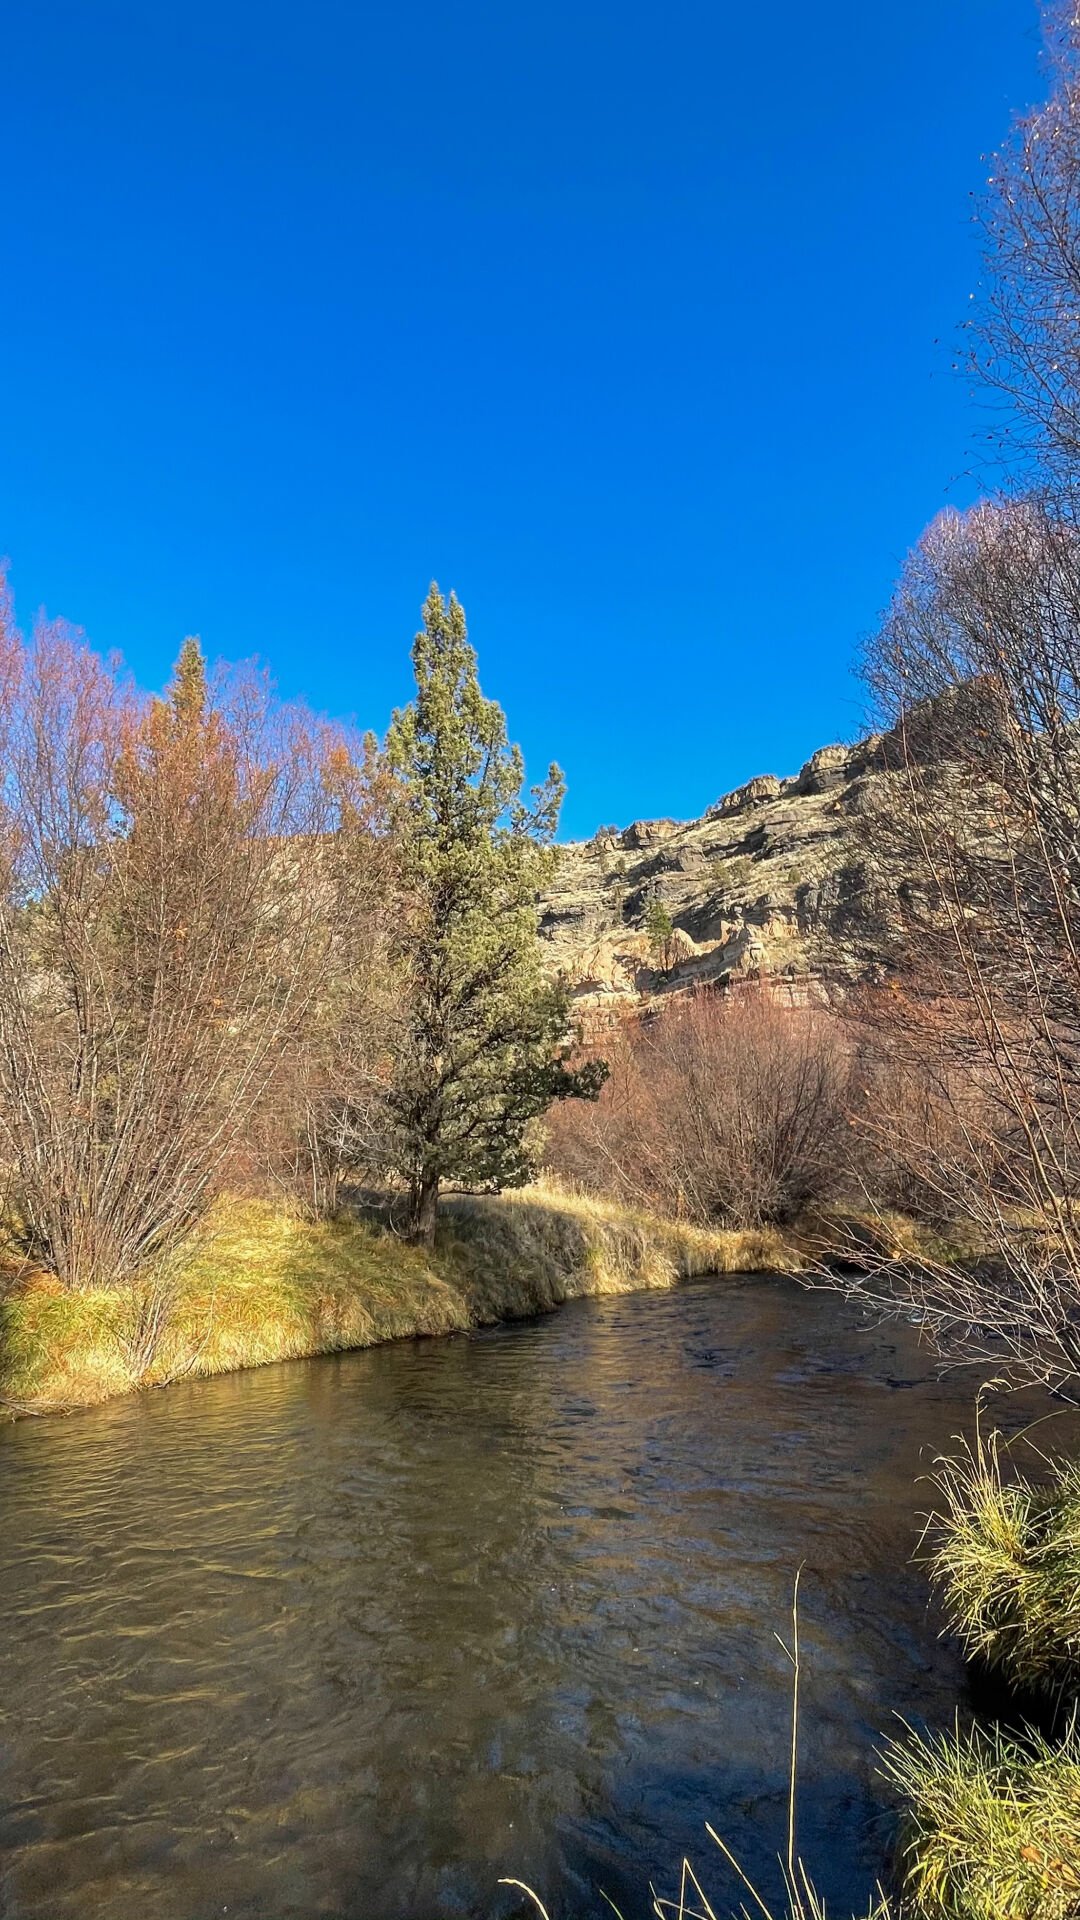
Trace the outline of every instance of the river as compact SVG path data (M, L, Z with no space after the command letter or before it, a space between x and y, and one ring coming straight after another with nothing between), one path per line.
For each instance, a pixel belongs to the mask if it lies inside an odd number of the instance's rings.
M724 1915L739 1899L703 1824L709 1818L771 1888L784 1832L791 1668L774 1635L788 1632L793 1574L804 1563L800 1844L838 1916L861 1910L891 1847L888 1795L875 1776L873 1744L898 1714L947 1725L963 1682L955 1652L939 1641L921 1573L909 1564L927 1492L915 1479L971 1412L971 1380L939 1380L908 1325L873 1326L842 1299L779 1280L719 1278L665 1294L581 1302L528 1325L274 1367L136 1397L67 1419L23 1422L0 1432L0 1911L6 1920L441 1920L521 1911L501 1874L535 1885L556 1920L607 1912L599 1887L633 1920L649 1911L648 1879L670 1892L688 1850Z

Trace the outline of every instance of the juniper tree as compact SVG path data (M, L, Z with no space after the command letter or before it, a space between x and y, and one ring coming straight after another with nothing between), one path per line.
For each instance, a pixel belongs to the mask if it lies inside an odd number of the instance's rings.
M645 916L645 929L651 955L658 970L666 977L671 971L673 956L672 944L674 928L671 914L655 891L649 898Z
M564 787L559 768L552 766L544 783L527 792L520 749L510 744L502 708L482 695L461 604L431 585L412 652L417 691L413 703L394 715L386 750L402 788L404 888L408 906L402 931L405 1012L389 1102L394 1163L409 1185L408 1234L427 1243L433 1238L440 1184L447 1180L481 1190L522 1184L532 1172L531 1127L554 1098L596 1096L605 1070L595 1063L574 1072L567 1063L568 1000L564 986L544 976L538 934L537 895L551 877L557 855L553 844Z

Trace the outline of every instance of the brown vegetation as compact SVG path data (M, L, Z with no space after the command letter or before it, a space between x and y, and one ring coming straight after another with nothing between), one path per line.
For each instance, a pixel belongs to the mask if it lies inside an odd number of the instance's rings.
M748 1227L791 1221L810 1201L825 1202L837 1192L851 1056L839 1022L823 1008L783 1006L763 985L751 984L726 996L710 993L688 996L645 1023L627 1023L602 1041L611 1074L596 1106L575 1105L554 1112L549 1121L548 1163L560 1176L683 1219Z
M0 748L6 773L0 798L0 1131L8 1180L7 1207L29 1258L72 1288L101 1287L153 1270L159 1274L210 1203L239 1147L249 1140L288 1063L306 1065L329 1020L331 978L349 978L370 919L371 894L354 880L373 829L359 802L364 774L344 740L300 711L276 707L262 678L240 673L210 688L196 642L186 642L168 697L144 702L69 629L43 624L25 644L4 607L0 621ZM160 1332L165 1298L148 1304L142 1338L149 1352Z
M1045 13L1053 89L1048 103L1024 119L994 164L983 220L988 246L986 295L973 329L973 364L999 409L999 448L1016 493L936 520L912 553L866 664L883 722L897 803L867 819L872 855L887 882L901 867L910 877L889 945L896 991L880 1001L876 1031L891 1072L928 1093L933 1123L901 1130L892 1150L915 1190L965 1224L989 1255L974 1271L948 1261L907 1277L906 1291L934 1332L993 1365L1071 1388L1080 1380L1080 946L1080 528L1077 487L1080 399L1076 296L1080 255L1080 17L1063 3Z
M1080 538L1039 503L1026 501L944 518L930 530L913 557L869 662L879 699L895 723L885 747L894 755L897 804L888 817L868 820L875 858L886 872L894 859L915 879L887 936L893 984L868 1007L867 1031L901 1116L867 1114L868 1131L909 1194L928 1212L963 1222L987 1256L976 1270L947 1263L912 1277L909 1291L930 1326L996 1367L1007 1357L1019 1373L1061 1383L1080 1374L1080 1220L1076 1171L1080 1149L1080 832Z

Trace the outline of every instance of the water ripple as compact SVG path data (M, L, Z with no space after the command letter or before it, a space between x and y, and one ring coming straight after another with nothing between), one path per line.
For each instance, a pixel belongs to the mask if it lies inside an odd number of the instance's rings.
M969 1413L970 1387L936 1382L910 1328L867 1328L846 1304L784 1283L724 1279L664 1295L579 1303L531 1326L308 1362L174 1388L71 1419L26 1423L0 1434L0 1910L7 1920L437 1920L514 1911L498 1875L516 1875L546 1889L554 1919L596 1909L599 1883L631 1919L648 1911L647 1878L669 1879L682 1848L706 1862L719 1899L730 1893L702 1841L708 1816L768 1879L782 1832L789 1668L772 1635L785 1627L794 1567L806 1562L803 1841L839 1911L862 1903L890 1845L870 1748L893 1712L948 1719L960 1680L952 1651L938 1642L920 1574L908 1565L923 1500L914 1478Z

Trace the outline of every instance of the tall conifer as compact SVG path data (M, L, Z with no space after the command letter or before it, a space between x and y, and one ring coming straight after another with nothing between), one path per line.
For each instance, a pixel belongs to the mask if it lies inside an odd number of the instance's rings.
M415 1240L431 1241L440 1186L446 1180L482 1190L523 1183L531 1175L530 1126L556 1097L595 1097L605 1070L596 1064L574 1072L567 1065L568 1000L564 986L545 978L538 935L537 896L551 877L557 856L553 843L565 783L554 765L543 784L526 793L521 752L509 743L502 708L482 695L461 604L431 585L412 652L417 692L413 703L394 715L386 750L403 792L405 885L410 906L402 942L407 983L404 1041L398 1051L391 1101L395 1161L410 1183L408 1231Z

